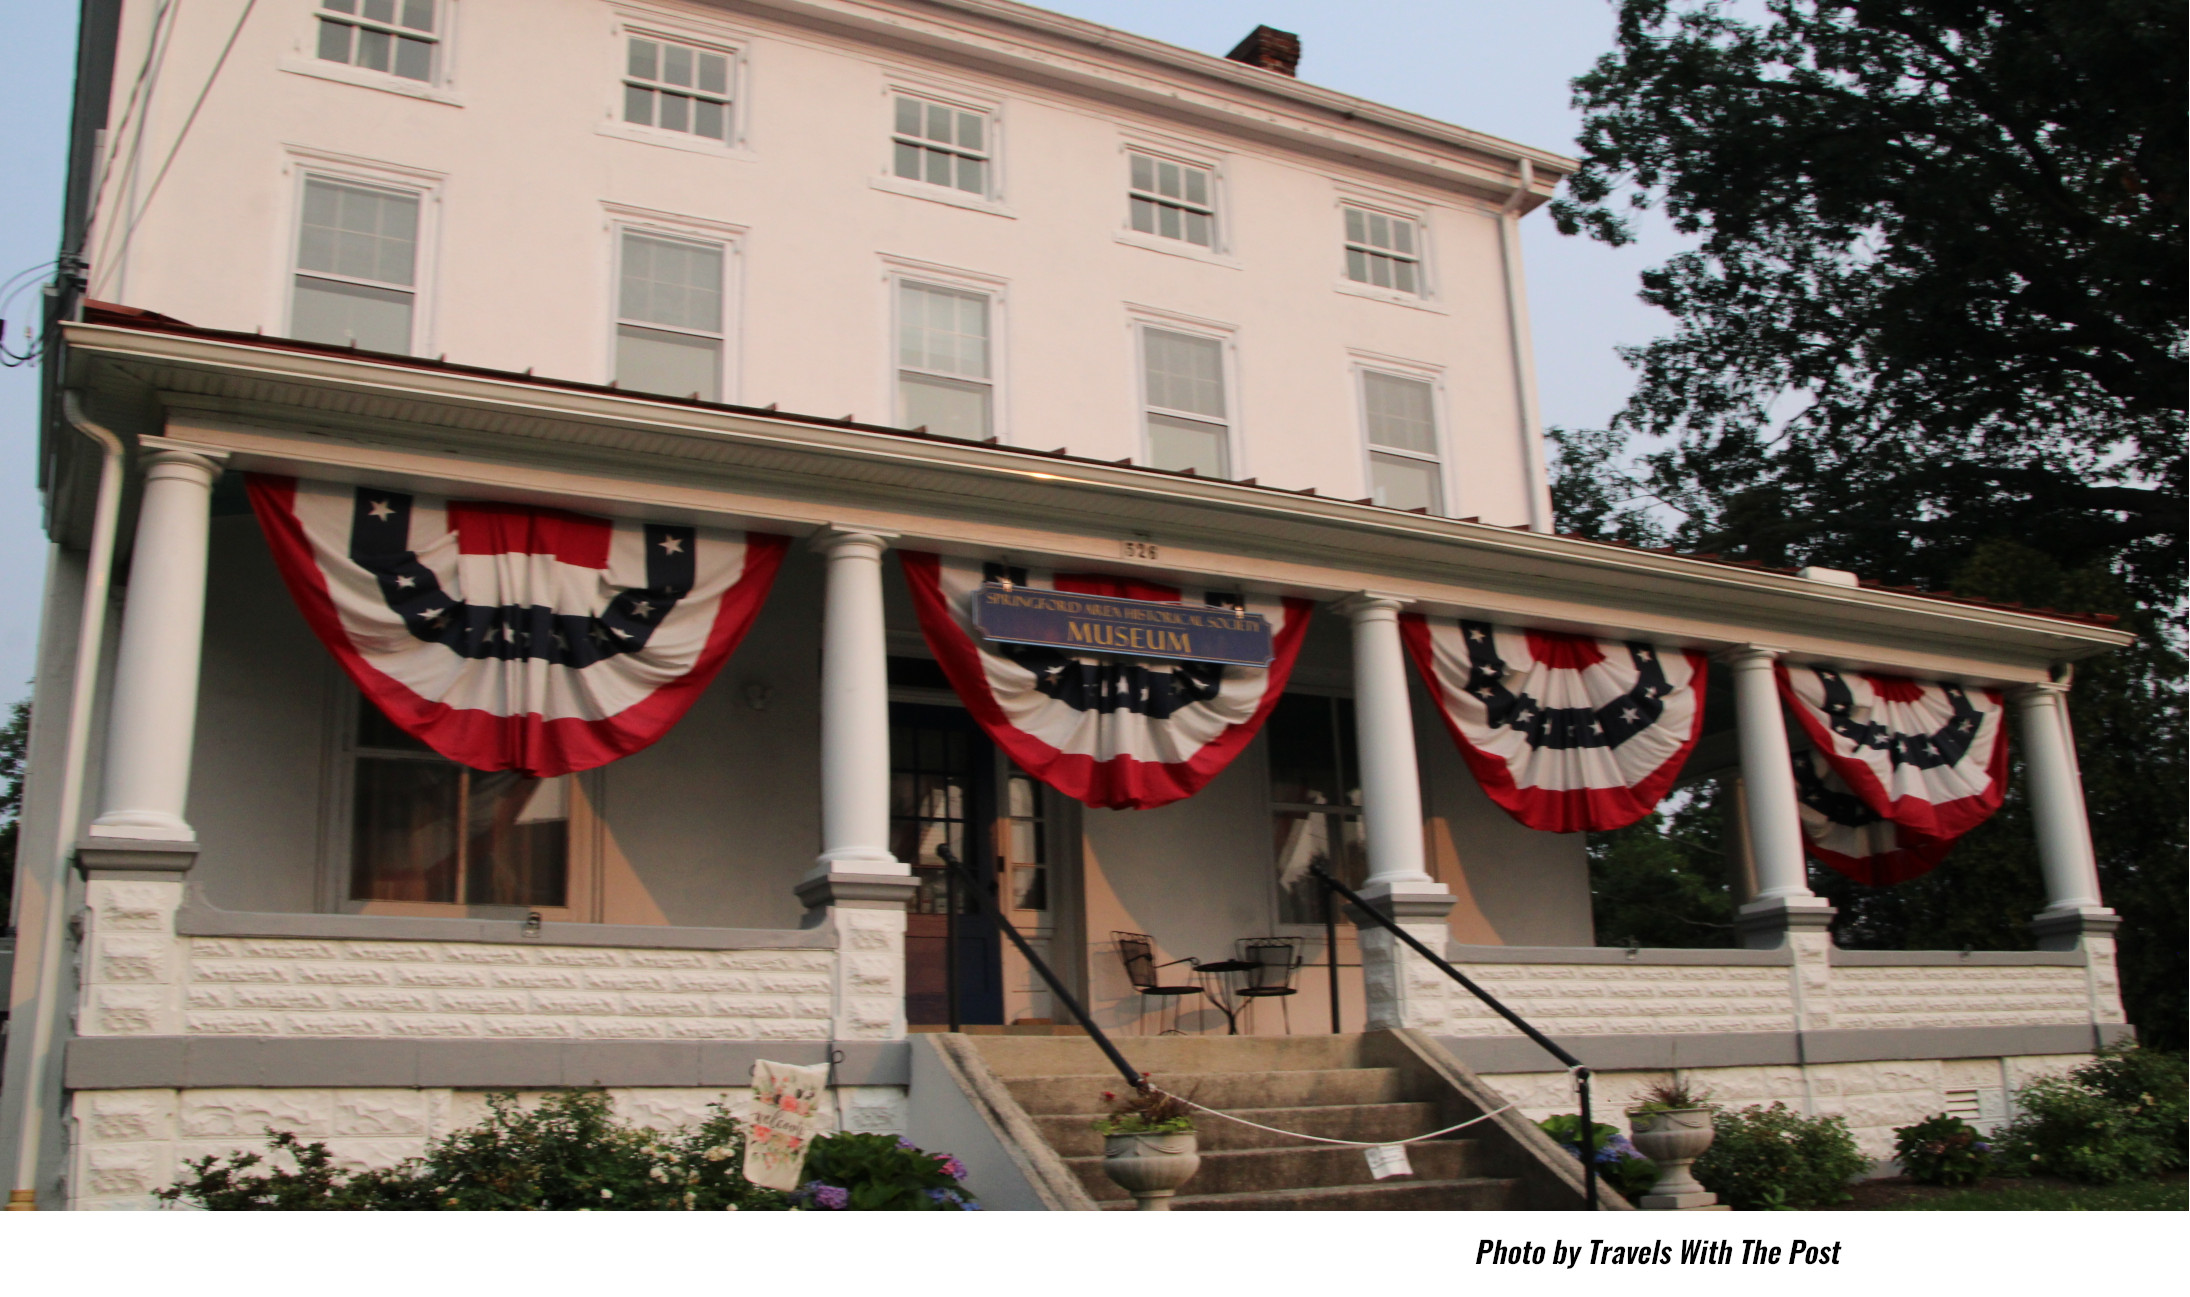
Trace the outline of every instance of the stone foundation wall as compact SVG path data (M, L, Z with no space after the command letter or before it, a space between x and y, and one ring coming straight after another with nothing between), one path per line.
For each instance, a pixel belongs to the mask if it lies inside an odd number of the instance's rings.
M428 1142L481 1121L487 1113L486 1091L447 1089L225 1088L84 1091L73 1095L69 1192L71 1209L138 1210L162 1206L151 1192L175 1181L189 1160L238 1151L265 1152L265 1131L271 1127L327 1144L339 1167L386 1167L423 1152ZM698 1124L712 1102L740 1105L751 1095L748 1088L611 1088L607 1090L619 1118L662 1130ZM906 1091L901 1087L861 1086L833 1090L822 1119L829 1129L902 1134L906 1124ZM524 1100L537 1101L538 1091L523 1093Z

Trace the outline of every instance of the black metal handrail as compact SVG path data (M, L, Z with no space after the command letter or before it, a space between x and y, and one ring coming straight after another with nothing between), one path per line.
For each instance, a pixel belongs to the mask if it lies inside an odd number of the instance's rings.
M1352 906L1398 938L1565 1065L1576 1079L1582 1131L1580 1148L1584 1174L1586 1200L1591 1211L1599 1209L1598 1177L1596 1171L1590 1071L1581 1061L1473 981L1334 876L1320 863L1313 863L1308 871L1326 887L1326 902L1333 891L1348 901Z
M1063 1003L1132 1088L1138 1090L1147 1089L1149 1081L1131 1065L1044 960L1034 950L1018 930L1003 914L996 900L969 867L957 858L947 845L938 845L935 852L944 862L952 877L964 881L966 890L1003 932L1048 986L1054 998ZM954 1031L958 1025L954 982L948 991L953 1001L950 1014ZM947 954L947 966L954 968L959 953L953 944ZM955 910L953 901L946 904Z

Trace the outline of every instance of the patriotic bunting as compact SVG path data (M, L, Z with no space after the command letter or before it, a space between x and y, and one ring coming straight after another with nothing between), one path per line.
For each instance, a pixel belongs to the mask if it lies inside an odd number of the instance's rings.
M1998 690L1969 688L1953 683L1916 681L1901 677L1841 672L1827 667L1783 664L1776 668L1781 694L1833 774L1876 816L1930 839L1953 840L1991 815L2004 798L2008 751L2004 699Z
M279 569L308 622L370 701L406 732L463 766L545 778L599 766L653 744L683 716L748 631L772 584L787 546L783 537L592 517L548 508L447 500L404 492L252 474L249 495Z
M1605 640L1409 613L1401 618L1402 635L1414 663L1470 768L1490 799L1529 828L1558 832L1603 831L1623 827L1649 813L1668 791L1701 732L1707 657L1697 650L1665 650L1648 642Z
M1920 876L1935 867L1952 848L1955 838L1933 838L1879 816L1840 779L1820 753L1811 748L1793 755L1801 829L1810 856L1854 881L1871 886L1888 886Z
M1232 596L1101 576L1076 576L906 551L900 554L923 635L944 672L978 724L1022 769L1088 806L1147 809L1190 797L1224 769L1250 742L1282 694L1303 639L1313 604L1306 600ZM1225 606L1264 616L1271 624L1274 658L1266 668L1079 652L987 641L972 624L972 596L986 579L1020 587L1119 598Z

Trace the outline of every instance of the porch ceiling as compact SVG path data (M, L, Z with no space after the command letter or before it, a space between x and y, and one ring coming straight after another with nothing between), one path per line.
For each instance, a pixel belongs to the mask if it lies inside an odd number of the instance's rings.
M1642 634L1712 647L1756 641L1841 665L2008 683L2042 678L2048 667L2129 643L2132 635L2091 622L1890 590L1829 585L1788 574L1225 482L826 420L622 394L611 389L175 327L67 326L71 384L88 390L117 430L230 449L234 466L389 481L518 499L583 498L593 510L803 532L829 524L892 531L922 549L1150 575L1179 573L1323 599L1370 588L1437 610L1603 634ZM1160 564L1124 559L1124 540L1149 540L1162 547ZM71 532L64 499L55 506L55 534Z

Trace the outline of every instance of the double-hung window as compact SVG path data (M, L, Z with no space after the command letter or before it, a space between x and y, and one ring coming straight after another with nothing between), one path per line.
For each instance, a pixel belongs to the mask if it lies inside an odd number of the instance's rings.
M1231 429L1226 390L1222 340L1143 325L1142 338L1146 437L1151 465L1172 471L1191 469L1204 476L1229 477Z
M1215 179L1212 170L1133 151L1129 156L1130 185L1129 200L1131 228L1137 232L1190 243L1209 249L1215 248Z
M309 341L353 345L366 350L403 354L412 350L420 221L420 195L313 176L305 178L292 301L290 336Z
M570 822L573 775L538 779L507 771L489 772L469 769L447 760L393 724L371 703L360 698L354 757L349 896L350 901L563 908L570 905Z
M724 344L724 248L720 245L627 230L620 234L615 372L618 387L666 395L721 400Z
M931 434L978 441L993 435L992 302L986 293L899 279L897 299L898 422L904 427L925 427Z
M628 35L623 112L625 122L727 142L731 139L731 62L728 54L662 39Z
M1426 509L1432 513L1443 513L1444 504L1433 385L1428 381L1373 371L1362 371L1362 382L1365 430L1369 451L1371 494L1374 503L1400 509Z
M1349 699L1289 693L1279 699L1262 731L1270 779L1274 858L1279 894L1279 922L1310 923L1322 920L1321 888L1309 870L1318 863L1347 885L1360 888L1367 872L1361 817L1361 785L1353 749L1354 728L1353 705Z
M1344 207L1346 276L1352 281L1411 295L1423 294L1420 231L1414 221L1352 206Z
M892 148L894 174L897 178L941 186L985 198L991 196L992 124L984 114L899 92L894 97Z
M441 43L436 0L319 0L317 54L320 59L373 70L424 83L433 82Z

